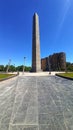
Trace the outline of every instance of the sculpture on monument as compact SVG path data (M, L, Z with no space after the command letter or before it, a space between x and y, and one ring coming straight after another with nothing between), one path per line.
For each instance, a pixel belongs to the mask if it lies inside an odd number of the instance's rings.
M32 72L37 72L41 71L41 64L40 51L40 40L39 27L39 19L37 13L35 13L33 17L33 27L32 40Z

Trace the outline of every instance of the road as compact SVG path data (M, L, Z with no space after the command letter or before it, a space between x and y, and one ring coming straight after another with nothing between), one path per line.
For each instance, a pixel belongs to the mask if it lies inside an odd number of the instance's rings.
M19 76L12 79L10 79L6 81L0 82L0 130L73 130L73 81L68 80L54 76L31 76L19 75Z

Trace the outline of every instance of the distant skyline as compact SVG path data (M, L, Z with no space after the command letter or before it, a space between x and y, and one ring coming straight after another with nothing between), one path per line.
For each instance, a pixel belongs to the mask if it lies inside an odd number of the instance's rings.
M39 16L40 28L40 40L41 54L41 58L43 58L57 52L65 52L66 54L66 61L71 62L73 63L73 0L46 0L48 1L42 0L30 0L32 1L26 0L3 0L1 1L0 2L0 65L2 64L6 65L8 62L10 58L11 60L11 64L15 65L16 66L24 64L24 57L26 57L25 61L25 65L30 66L31 66L32 62L32 22L33 16L36 11Z

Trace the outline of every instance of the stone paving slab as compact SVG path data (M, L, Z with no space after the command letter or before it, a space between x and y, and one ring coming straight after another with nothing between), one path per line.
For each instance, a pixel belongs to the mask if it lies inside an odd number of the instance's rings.
M5 81L0 83L0 130L73 130L73 81L54 76L28 76L30 77L20 75L16 78L8 80L10 81Z

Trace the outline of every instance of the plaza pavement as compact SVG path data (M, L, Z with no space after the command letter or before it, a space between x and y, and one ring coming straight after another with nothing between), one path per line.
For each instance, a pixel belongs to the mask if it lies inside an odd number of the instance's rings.
M50 75L47 73L35 73L37 74L31 73L33 74L27 73L29 74L25 73L23 75L21 72L19 76L12 79L10 79L6 81L0 82L0 130L73 130L73 81L72 81L58 77L53 75L54 74Z
M45 72L37 72L39 73L32 72L34 73L24 72L25 73L20 72L19 75L28 76L50 76L51 75L52 76L59 73L65 73L64 71L62 72L62 71L60 72L56 71L52 71L50 75L48 70L48 73L47 71ZM16 73L15 72L15 74L16 74Z

